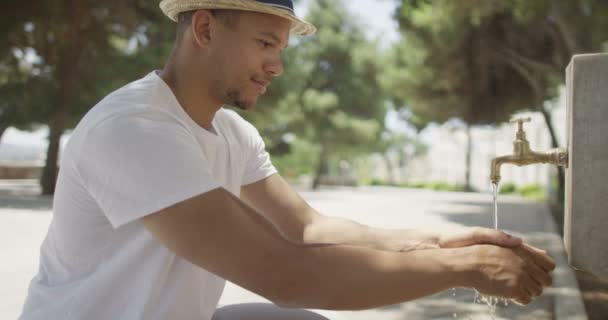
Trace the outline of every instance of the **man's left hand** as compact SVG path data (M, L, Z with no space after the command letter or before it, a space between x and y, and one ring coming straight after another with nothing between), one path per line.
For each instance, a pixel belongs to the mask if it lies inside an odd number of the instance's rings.
M508 234L499 230L475 227L473 228L468 228L461 231L440 235L438 241L438 246L441 248L453 248L484 244L490 244L505 247L516 247L522 244L522 239Z

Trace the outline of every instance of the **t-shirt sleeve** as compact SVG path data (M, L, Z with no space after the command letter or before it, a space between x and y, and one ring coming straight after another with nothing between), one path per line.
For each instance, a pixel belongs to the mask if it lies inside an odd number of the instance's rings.
M250 124L246 122L246 131L249 138L244 140L250 143L246 147L248 155L246 159L245 171L242 182L243 186L254 183L272 175L278 172L271 162L269 153L266 151L265 144L257 129Z
M96 201L114 228L116 228L182 201L217 188L220 186L212 177L208 163L195 137L180 123L168 115L159 113L132 116L119 116L106 119L90 130L83 142L78 162L78 170L89 192Z

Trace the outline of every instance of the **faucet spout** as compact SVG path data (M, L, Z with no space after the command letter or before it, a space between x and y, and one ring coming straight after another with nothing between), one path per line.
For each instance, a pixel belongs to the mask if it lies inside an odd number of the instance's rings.
M533 164L539 164L543 163L552 164L559 166L568 167L568 153L565 149L557 148L543 152L537 152L529 150L519 154L507 155L494 158L491 163L491 170L490 179L493 184L498 184L501 178L500 171L502 164L512 164L518 166L523 166Z
M494 158L491 163L491 170L490 179L492 183L497 185L501 179L500 172L501 165L506 163L521 166L540 163L547 163L565 167L568 168L568 153L566 149L558 148L543 152L532 151L523 129L523 122L530 122L530 117L526 119L518 119L510 122L518 122L518 129L515 140L513 143L513 154Z

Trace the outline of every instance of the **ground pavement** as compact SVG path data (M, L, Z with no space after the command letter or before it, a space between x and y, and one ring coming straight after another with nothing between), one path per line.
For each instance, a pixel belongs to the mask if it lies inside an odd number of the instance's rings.
M447 231L464 226L491 226L493 209L491 194L469 193L453 193L377 187L350 188L327 189L316 192L302 191L302 195L314 207L325 214L349 218L368 225L389 228L423 228L438 231ZM0 262L0 319L17 319L26 292L28 283L37 268L39 248L51 218L51 199L32 195L37 191L32 183L0 181ZM556 260L557 267L554 273L554 286L546 290L544 295L527 306L498 304L494 319L567 319L580 320L587 319L574 275L567 265L561 240L557 234L555 225L545 205L509 196L499 196L499 227L522 237L528 242L548 250ZM388 320L406 319L410 320L445 319L492 319L488 307L482 303L474 303L475 295L474 290L458 288L416 301L369 310L353 312L319 312L334 320L373 320L377 319ZM266 300L233 284L228 284L219 304L266 301Z

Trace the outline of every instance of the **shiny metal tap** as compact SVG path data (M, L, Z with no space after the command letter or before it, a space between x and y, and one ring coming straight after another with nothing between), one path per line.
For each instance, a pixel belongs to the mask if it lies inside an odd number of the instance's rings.
M516 138L513 144L513 154L494 158L491 163L491 174L490 179L494 184L498 184L501 178L500 175L500 169L501 165L507 163L519 166L540 163L545 163L554 164L559 166L568 167L568 153L566 149L558 148L543 152L536 152L531 150L523 127L523 122L530 122L531 118L523 118L521 119L515 119L509 122L518 124L518 130L516 134Z

